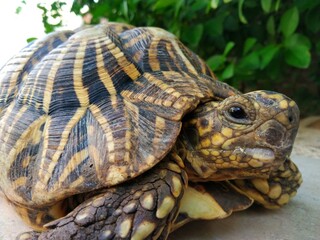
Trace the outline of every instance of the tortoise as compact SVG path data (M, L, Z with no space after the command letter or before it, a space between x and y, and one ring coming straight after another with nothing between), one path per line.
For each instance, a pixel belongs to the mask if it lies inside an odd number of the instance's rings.
M2 67L0 75L0 168L0 187L5 196L25 222L35 230L21 234L19 239L166 239L172 231L195 219L212 219L226 217L234 211L243 210L255 202L267 208L278 208L287 203L296 193L302 181L300 171L289 158L299 124L299 110L297 104L286 96L276 92L259 90L243 94L227 84L219 81L202 59L182 44L173 34L157 27L138 27L117 23L107 23L71 31L57 31L28 45Z

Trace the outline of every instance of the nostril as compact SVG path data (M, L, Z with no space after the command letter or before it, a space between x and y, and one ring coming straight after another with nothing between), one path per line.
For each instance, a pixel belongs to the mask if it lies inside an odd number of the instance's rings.
M295 115L294 109L290 108L289 110L288 108L287 117L290 124L294 124L296 118Z

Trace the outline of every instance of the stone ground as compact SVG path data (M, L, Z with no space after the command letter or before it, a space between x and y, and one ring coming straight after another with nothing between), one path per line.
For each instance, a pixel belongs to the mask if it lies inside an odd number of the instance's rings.
M303 120L298 134L292 157L299 167L303 175L304 181L296 196L291 203L279 210L267 210L260 207L254 207L242 212L238 212L223 220L207 221L199 221L190 223L183 228L176 231L170 236L170 240L218 240L222 239L235 240L245 240L249 239L264 240L313 240L320 239L320 133L320 117L312 117ZM17 216L11 207L0 196L0 240L9 240L14 239L17 234L29 229Z

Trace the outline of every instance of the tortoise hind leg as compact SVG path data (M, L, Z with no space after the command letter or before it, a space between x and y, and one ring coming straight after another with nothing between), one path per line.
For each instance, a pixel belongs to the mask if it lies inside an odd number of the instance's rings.
M70 211L65 201L61 201L51 206L47 206L35 208L30 207L22 205L19 204L14 202L10 202L10 203L14 208L15 210L24 222L32 228L38 231L42 231L45 229L43 225L56 219L60 218L64 216Z
M266 208L272 209L276 209L288 203L290 199L296 195L297 190L300 186L302 182L302 177L300 172L296 165L295 165L288 157L282 165L281 165L279 169L271 173L270 177L267 179L256 178L252 179L247 179L235 180L231 181L233 184L250 197L254 199L256 203L262 205Z
M178 213L180 203L187 181L185 172L174 162L165 161L148 172L133 180L109 189L105 189L101 192L95 192L91 193L86 196L87 200L82 203L66 216L44 226L49 229L43 232L38 236L34 233L30 234L30 238L37 239L166 239L171 230L174 221Z

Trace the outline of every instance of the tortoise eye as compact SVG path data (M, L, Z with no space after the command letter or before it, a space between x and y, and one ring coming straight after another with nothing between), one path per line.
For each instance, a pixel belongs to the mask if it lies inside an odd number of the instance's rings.
M250 125L252 123L252 119L250 117L247 113L242 106L237 105L233 105L233 106L228 107L224 112L225 117L231 122L238 124Z
M242 119L247 119L248 117L246 113L242 107L236 106L232 106L234 107L230 107L228 111L229 115L233 118L241 120Z

